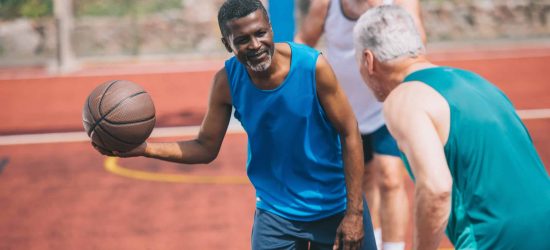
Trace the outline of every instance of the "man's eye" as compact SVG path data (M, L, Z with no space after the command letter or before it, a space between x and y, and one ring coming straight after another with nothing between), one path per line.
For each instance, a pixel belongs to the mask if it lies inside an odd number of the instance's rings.
M257 31L256 36L261 37L265 35L266 34L268 33L264 31L260 31L262 32L258 32Z
M246 38L239 38L241 39L236 39L234 40L235 44L243 44L247 42L249 40Z

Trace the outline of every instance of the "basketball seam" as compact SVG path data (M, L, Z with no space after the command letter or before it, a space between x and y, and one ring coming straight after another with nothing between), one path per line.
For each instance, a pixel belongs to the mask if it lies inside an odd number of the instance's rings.
M155 119L155 115L152 116L144 119L139 120L124 122L115 122L110 120L106 118L103 120L110 124L115 125L122 125L136 123L141 123L149 121Z
M119 137L115 136L111 133L105 128L100 124L98 125L103 131L104 132L110 136L114 139L127 144L133 145L137 145L140 143L131 142L124 140L120 139Z
M147 92L145 91L140 91L142 92L138 92L127 97L118 102L112 109L103 116L102 117L101 119L107 121L112 124L120 124L107 119L107 116L121 105L126 101L134 97L138 96L142 94L147 94ZM136 122L140 122L145 120L136 120L138 121L130 121L123 123L119 123L122 124L126 124ZM150 119L155 117L155 114L152 115L154 116L144 119L146 120L150 120Z
M98 103L98 112L100 116L100 118L96 121L95 122L90 130L91 131L95 131L95 129L99 123L103 120L105 116L102 115L101 109L101 105L106 92L111 88L111 86L115 84L119 80L113 80L107 87L100 96L102 97ZM93 118L93 113L90 104L90 95L88 98L88 105L87 105L92 116Z
M125 102L125 101L142 94L146 94L145 90L140 92L138 92L126 97L120 101L113 107L104 115L102 116L100 121L103 120L107 120L107 118L106 117L117 108Z

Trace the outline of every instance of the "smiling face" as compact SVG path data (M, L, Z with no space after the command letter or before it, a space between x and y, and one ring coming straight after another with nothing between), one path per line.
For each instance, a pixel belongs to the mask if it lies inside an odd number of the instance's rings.
M233 52L239 61L252 71L259 72L267 70L271 65L274 52L273 32L272 31L271 25L260 9L244 17L228 21L226 24L229 31L228 36L221 39L228 51Z

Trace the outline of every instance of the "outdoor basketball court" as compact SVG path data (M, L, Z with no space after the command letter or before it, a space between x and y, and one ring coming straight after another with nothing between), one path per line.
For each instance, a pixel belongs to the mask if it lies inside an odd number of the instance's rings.
M121 159L105 157L94 151L82 129L81 112L87 95L97 85L110 79L126 79L140 84L152 95L157 111L157 128L153 133L154 140L186 139L195 135L207 105L208 92L214 71L224 64L220 61L204 62L164 62L136 65L95 66L70 75L52 77L44 74L38 69L0 70L0 103L4 108L0 115L0 220L0 249L112 249L123 250L146 249L237 249L248 249L255 201L253 189L246 177L246 136L236 123L230 127L217 160L207 165L182 165L143 158ZM518 110L530 132L538 152L548 170L550 164L550 48L546 47L493 49L484 51L442 51L429 55L438 64L459 67L475 71L499 86L510 98ZM444 241L440 248L453 248L449 241ZM412 183L409 179L407 186L412 200Z

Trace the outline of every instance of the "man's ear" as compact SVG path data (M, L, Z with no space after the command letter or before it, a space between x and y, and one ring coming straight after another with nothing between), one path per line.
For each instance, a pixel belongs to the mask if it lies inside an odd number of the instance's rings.
M371 75L374 73L375 67L374 63L375 63L374 55L371 50L367 49L366 48L363 52L363 59L364 57L363 63L366 65L364 65L367 70L368 74Z
M231 47L228 42L223 36L221 39L221 40L225 47L228 52L232 53L232 51Z

